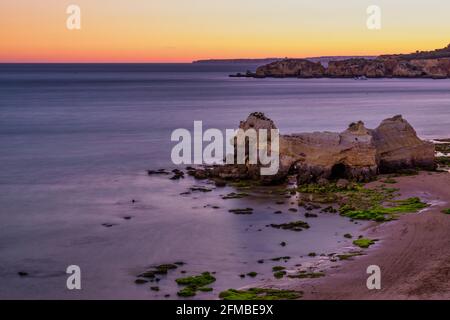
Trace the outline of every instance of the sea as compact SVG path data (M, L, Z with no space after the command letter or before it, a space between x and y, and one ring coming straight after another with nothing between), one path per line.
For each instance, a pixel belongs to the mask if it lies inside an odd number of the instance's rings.
M210 292L200 292L193 298L217 299L220 290L266 285L278 280L273 277L272 267L282 264L288 270L302 267L324 270L332 265L329 256L333 253L353 250L352 240L342 237L347 233L357 236L364 233L364 224L333 214L317 212L318 218L305 218L305 209L298 206L296 196L283 196L276 188L252 191L238 190L232 186L220 188L187 176L179 180L169 180L170 175L148 175L147 170L185 168L171 161L172 131L181 128L193 131L194 121L203 121L203 128L233 129L252 112L262 112L273 120L282 133L321 131L344 131L351 122L361 120L370 128L374 128L385 118L400 114L411 123L422 139L450 138L450 80L414 79L273 79L229 78L229 74L256 69L255 65L233 64L0 64L0 299L179 299L176 279L209 271L216 279ZM148 283L136 285L135 280L140 273L158 265L176 262L185 263ZM271 228L270 224L297 221L307 221L311 228L300 232ZM81 290L69 290L67 268L73 265L80 267ZM248 207L255 209L251 215L236 215L227 210ZM250 192L247 197L225 200L221 197L232 192ZM210 192L189 192L190 188L200 185Z

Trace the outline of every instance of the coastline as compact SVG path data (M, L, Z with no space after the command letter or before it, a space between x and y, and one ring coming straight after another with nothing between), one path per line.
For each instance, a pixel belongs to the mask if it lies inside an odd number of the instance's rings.
M380 243L375 246L365 250L365 255L356 258L352 261L345 261L337 268L328 270L325 277L303 282L297 282L289 285L289 289L305 291L302 299L341 299L349 300L394 299L450 299L450 250L448 246L450 242L450 218L440 211L450 206L450 175L446 173L437 173L421 172L418 176L400 177L395 187L400 189L401 197L418 196L433 205L419 213L402 215L397 221L386 223L372 223L367 230L367 235L371 238L381 239ZM368 276L365 269L370 265L378 265L381 269L381 290L367 290L366 283Z

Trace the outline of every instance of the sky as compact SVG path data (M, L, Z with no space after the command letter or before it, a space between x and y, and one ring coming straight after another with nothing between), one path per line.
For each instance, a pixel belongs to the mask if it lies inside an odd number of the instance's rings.
M306 57L330 55L374 55L390 53L404 53L441 48L450 43L450 1L444 0L215 0L1 0L0 5L0 62L188 62L199 59L289 57ZM66 10L70 4L78 5L81 11L81 30L69 30L66 26L67 15ZM378 5L381 10L381 30L369 30L366 25L368 17L366 10L369 5Z

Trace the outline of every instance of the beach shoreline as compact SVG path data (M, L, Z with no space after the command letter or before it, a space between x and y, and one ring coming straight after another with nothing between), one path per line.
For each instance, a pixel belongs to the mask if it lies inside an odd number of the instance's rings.
M377 245L365 250L365 255L356 258L352 261L344 261L336 268L328 270L325 277L302 282L296 282L289 285L289 289L304 291L303 299L321 300L325 299L340 300L407 299L450 299L450 250L448 246L450 242L450 218L441 212L445 208L450 207L450 175L445 172L421 172L416 176L397 177L395 187L400 189L401 198L417 196L432 206L418 213L406 214L400 216L398 220L386 223L374 223L365 231L369 238L382 240ZM381 269L381 290L367 290L366 282L369 275L366 271L369 265L378 265ZM379 183L374 181L372 185Z

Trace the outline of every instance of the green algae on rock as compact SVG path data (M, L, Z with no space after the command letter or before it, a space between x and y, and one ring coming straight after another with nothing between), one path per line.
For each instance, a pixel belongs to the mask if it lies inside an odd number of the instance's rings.
M375 243L376 240L374 240L366 238L361 238L356 240L355 241L354 239L353 244L360 247L361 248L368 248Z
M206 287L208 285L216 281L216 277L212 276L210 272L203 272L202 274L195 276L186 277L182 278L179 278L175 280L177 284L181 285L185 285L186 287L180 290L177 294L182 297L188 297L195 296L197 291L212 291L212 288Z
M308 278L317 278L325 276L325 273L323 272L311 272L301 271L294 275L288 275L289 278L305 279Z
M219 298L226 300L291 300L300 298L304 293L300 291L286 290L271 289L261 288L249 288L251 289L243 290L229 289L220 293Z
M167 274L169 270L173 270L178 268L178 266L183 264L183 262L177 262L173 264L163 264L155 266L150 269L145 271L138 275L139 278L147 278L151 279L155 278L156 275L165 275ZM143 283L140 281L135 281L137 283Z
M212 283L216 281L216 277L212 276L210 272L203 272L201 275L185 277L176 279L177 284L182 285L193 286L199 288L197 287L202 287Z
M378 222L388 221L396 218L396 214L414 212L427 207L429 204L423 203L419 198L415 197L402 200L393 200L395 193L399 189L389 188L379 186L372 189L362 188L355 192L349 192L344 194L339 211L341 215L354 219L380 221Z
M273 269L272 270L273 272L285 270L285 267L281 266L275 266L271 268Z
M195 288L189 286L182 289L177 292L177 295L181 297L191 297L196 295L196 291Z
M284 277L285 274L286 276L286 271L282 270L283 271L277 271L273 273L273 274L276 279L280 279Z
M348 253L339 254L336 256L340 259L338 260L352 260L352 258L358 256L362 255L362 253L360 252L350 252Z

